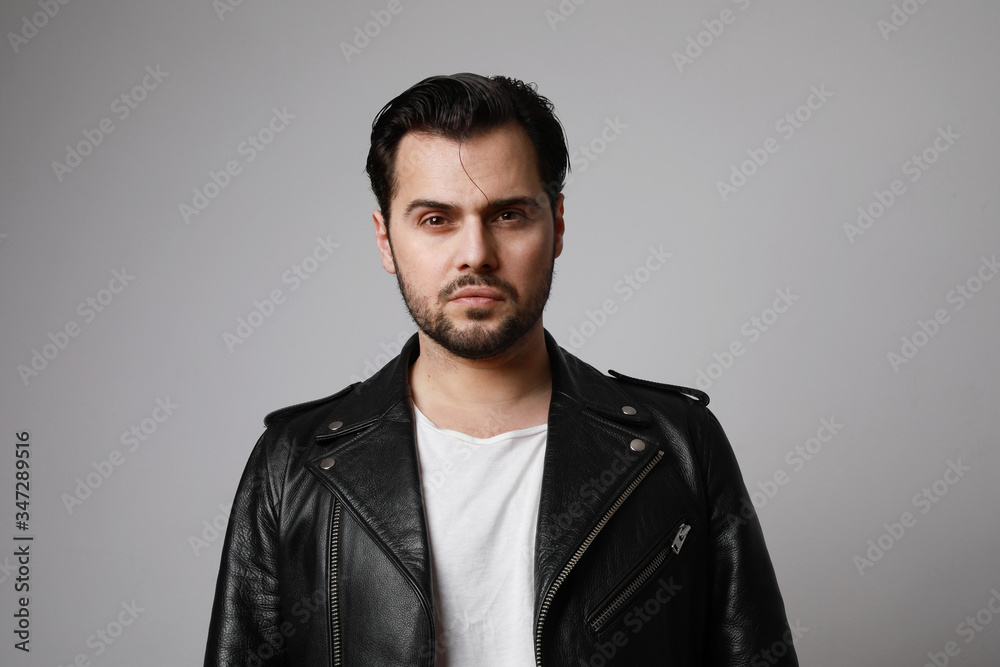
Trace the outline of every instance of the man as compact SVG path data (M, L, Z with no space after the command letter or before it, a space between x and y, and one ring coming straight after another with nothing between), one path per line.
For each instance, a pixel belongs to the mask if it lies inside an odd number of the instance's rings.
M462 74L423 80L386 105L374 120L368 171L379 207L372 216L382 265L395 279L418 330L381 371L324 399L279 410L265 417L266 430L253 450L232 506L209 635L205 665L422 665L526 667L530 665L798 665L780 591L733 452L703 392L600 372L558 346L541 324L556 259L563 251L563 194L568 158L563 132L549 101L518 80Z

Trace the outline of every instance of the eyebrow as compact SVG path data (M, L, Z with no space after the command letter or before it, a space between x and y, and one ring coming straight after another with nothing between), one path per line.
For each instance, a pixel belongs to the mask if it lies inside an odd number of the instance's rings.
M487 210L496 210L516 206L523 206L541 209L542 207L535 198L527 196L513 196L490 201ZM460 208L452 204L430 200L413 200L407 206L404 212L404 217L409 217L412 212L420 208L435 209L446 211L454 211Z

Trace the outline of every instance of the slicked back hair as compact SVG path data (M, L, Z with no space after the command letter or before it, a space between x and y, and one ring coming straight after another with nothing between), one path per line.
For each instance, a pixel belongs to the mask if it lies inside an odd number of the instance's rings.
M555 218L556 200L564 186L569 164L567 145L563 128L553 112L554 106L547 98L537 93L535 85L504 76L486 77L471 73L461 73L450 76L438 75L422 80L386 104L372 122L371 143L366 166L372 189L388 228L391 200L399 187L395 163L400 141L408 132L425 132L451 140L462 141L512 122L518 123L526 132L534 148L537 167Z

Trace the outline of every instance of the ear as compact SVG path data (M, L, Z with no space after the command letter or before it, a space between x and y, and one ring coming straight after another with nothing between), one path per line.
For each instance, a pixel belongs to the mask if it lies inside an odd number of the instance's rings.
M565 227L563 215L564 213L564 195L560 194L556 200L554 227L555 237L554 257L558 257L561 253L563 248L563 236Z
M381 211L375 210L372 215L375 229L376 242L381 258L382 265L387 272L395 274L396 270L391 247L388 236L388 231Z

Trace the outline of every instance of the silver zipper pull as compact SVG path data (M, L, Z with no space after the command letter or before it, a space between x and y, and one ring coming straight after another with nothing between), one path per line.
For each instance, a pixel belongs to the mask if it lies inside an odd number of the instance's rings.
M671 550L676 554L679 553L683 545L687 535L691 528L688 524L681 524L671 546Z

